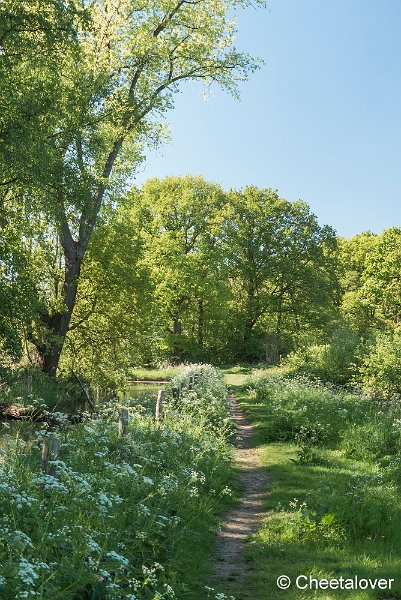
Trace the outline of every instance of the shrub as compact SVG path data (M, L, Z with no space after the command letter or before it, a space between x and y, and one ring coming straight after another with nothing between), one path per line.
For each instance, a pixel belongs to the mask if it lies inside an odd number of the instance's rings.
M391 333L377 335L375 344L371 346L369 351L363 359L357 379L366 391L372 394L386 398L401 394L401 329Z
M284 363L292 373L308 374L324 381L328 381L338 384L344 384L350 381L355 372L356 366L359 362L359 356L363 349L362 349L358 335L351 330L343 327L336 330L333 334L332 339L330 344L318 345L313 345L296 351L292 353L285 359Z
M341 432L356 420L361 419L372 409L372 404L367 398L341 390L333 390L321 383L313 383L302 377L292 378L282 378L264 377L254 381L253 386L255 394L255 400L264 404L264 419L263 424L264 440L269 441L282 441L289 440L299 442L304 446L333 446L339 441Z
M285 510L286 520L269 526L283 539L307 542L323 542L326 536L332 536L332 541L343 536L349 540L381 537L390 535L398 513L399 503L399 485L401 481L401 408L399 401L376 401L366 396L335 389L299 377L295 379L265 378L257 379L252 383L256 402L263 403L263 427L266 441L290 440L298 445L298 462L311 466L316 487L300 505L289 506L294 510ZM323 481L316 480L316 464L322 469Z
M329 542L335 544L342 541L345 536L344 532L335 514L329 511L326 505L321 504L314 506L306 502L300 502L296 497L289 502L288 508L280 505L276 508L278 516L269 519L266 526L271 536L287 542L295 542L298 544L325 543Z

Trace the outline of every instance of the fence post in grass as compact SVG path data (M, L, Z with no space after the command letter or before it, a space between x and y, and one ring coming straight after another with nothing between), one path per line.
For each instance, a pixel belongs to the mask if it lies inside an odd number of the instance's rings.
M48 463L51 461L56 460L59 454L60 448L60 440L55 437L47 437L43 440L42 451L42 469L45 473L54 477L56 473L56 466Z
M120 408L119 411L118 433L118 437L123 437L127 435L128 433L128 409L126 408Z
M191 375L189 378L189 382L188 387L189 391L192 391L194 382L194 377Z
M164 402L164 391L162 390L158 390L156 403L155 418L156 422L160 422L162 418L163 414Z

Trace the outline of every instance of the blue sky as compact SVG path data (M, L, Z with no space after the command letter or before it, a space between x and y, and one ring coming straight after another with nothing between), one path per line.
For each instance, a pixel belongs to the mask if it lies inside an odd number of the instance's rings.
M148 152L146 163L136 178L137 184L153 176L201 174L208 180L219 182L226 188L240 188L250 184L277 189L281 196L289 200L302 199L309 203L321 222L332 225L340 234L347 237L368 229L377 232L394 225L401 225L401 0L269 0L268 10L248 8L239 12L237 46L251 54L262 57L266 64L241 87L241 102L215 89L209 101L203 101L200 85L184 85L168 118L172 128L171 139L158 150Z

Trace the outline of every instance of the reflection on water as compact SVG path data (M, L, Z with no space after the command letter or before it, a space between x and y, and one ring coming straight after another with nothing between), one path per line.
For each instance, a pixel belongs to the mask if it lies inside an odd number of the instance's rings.
M147 414L154 414L155 412L157 395L158 390L166 388L166 383L151 383L151 384L135 383L129 383L123 393L120 394L120 402L124 402L124 398L133 398L135 399L133 404L142 406Z

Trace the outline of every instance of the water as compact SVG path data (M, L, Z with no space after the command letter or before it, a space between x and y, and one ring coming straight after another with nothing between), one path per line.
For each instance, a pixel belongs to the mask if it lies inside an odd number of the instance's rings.
M129 383L126 388L123 394L124 397L130 397L140 399L144 397L154 396L156 400L158 390L166 388L166 384L162 383L153 383L149 384L139 383Z

